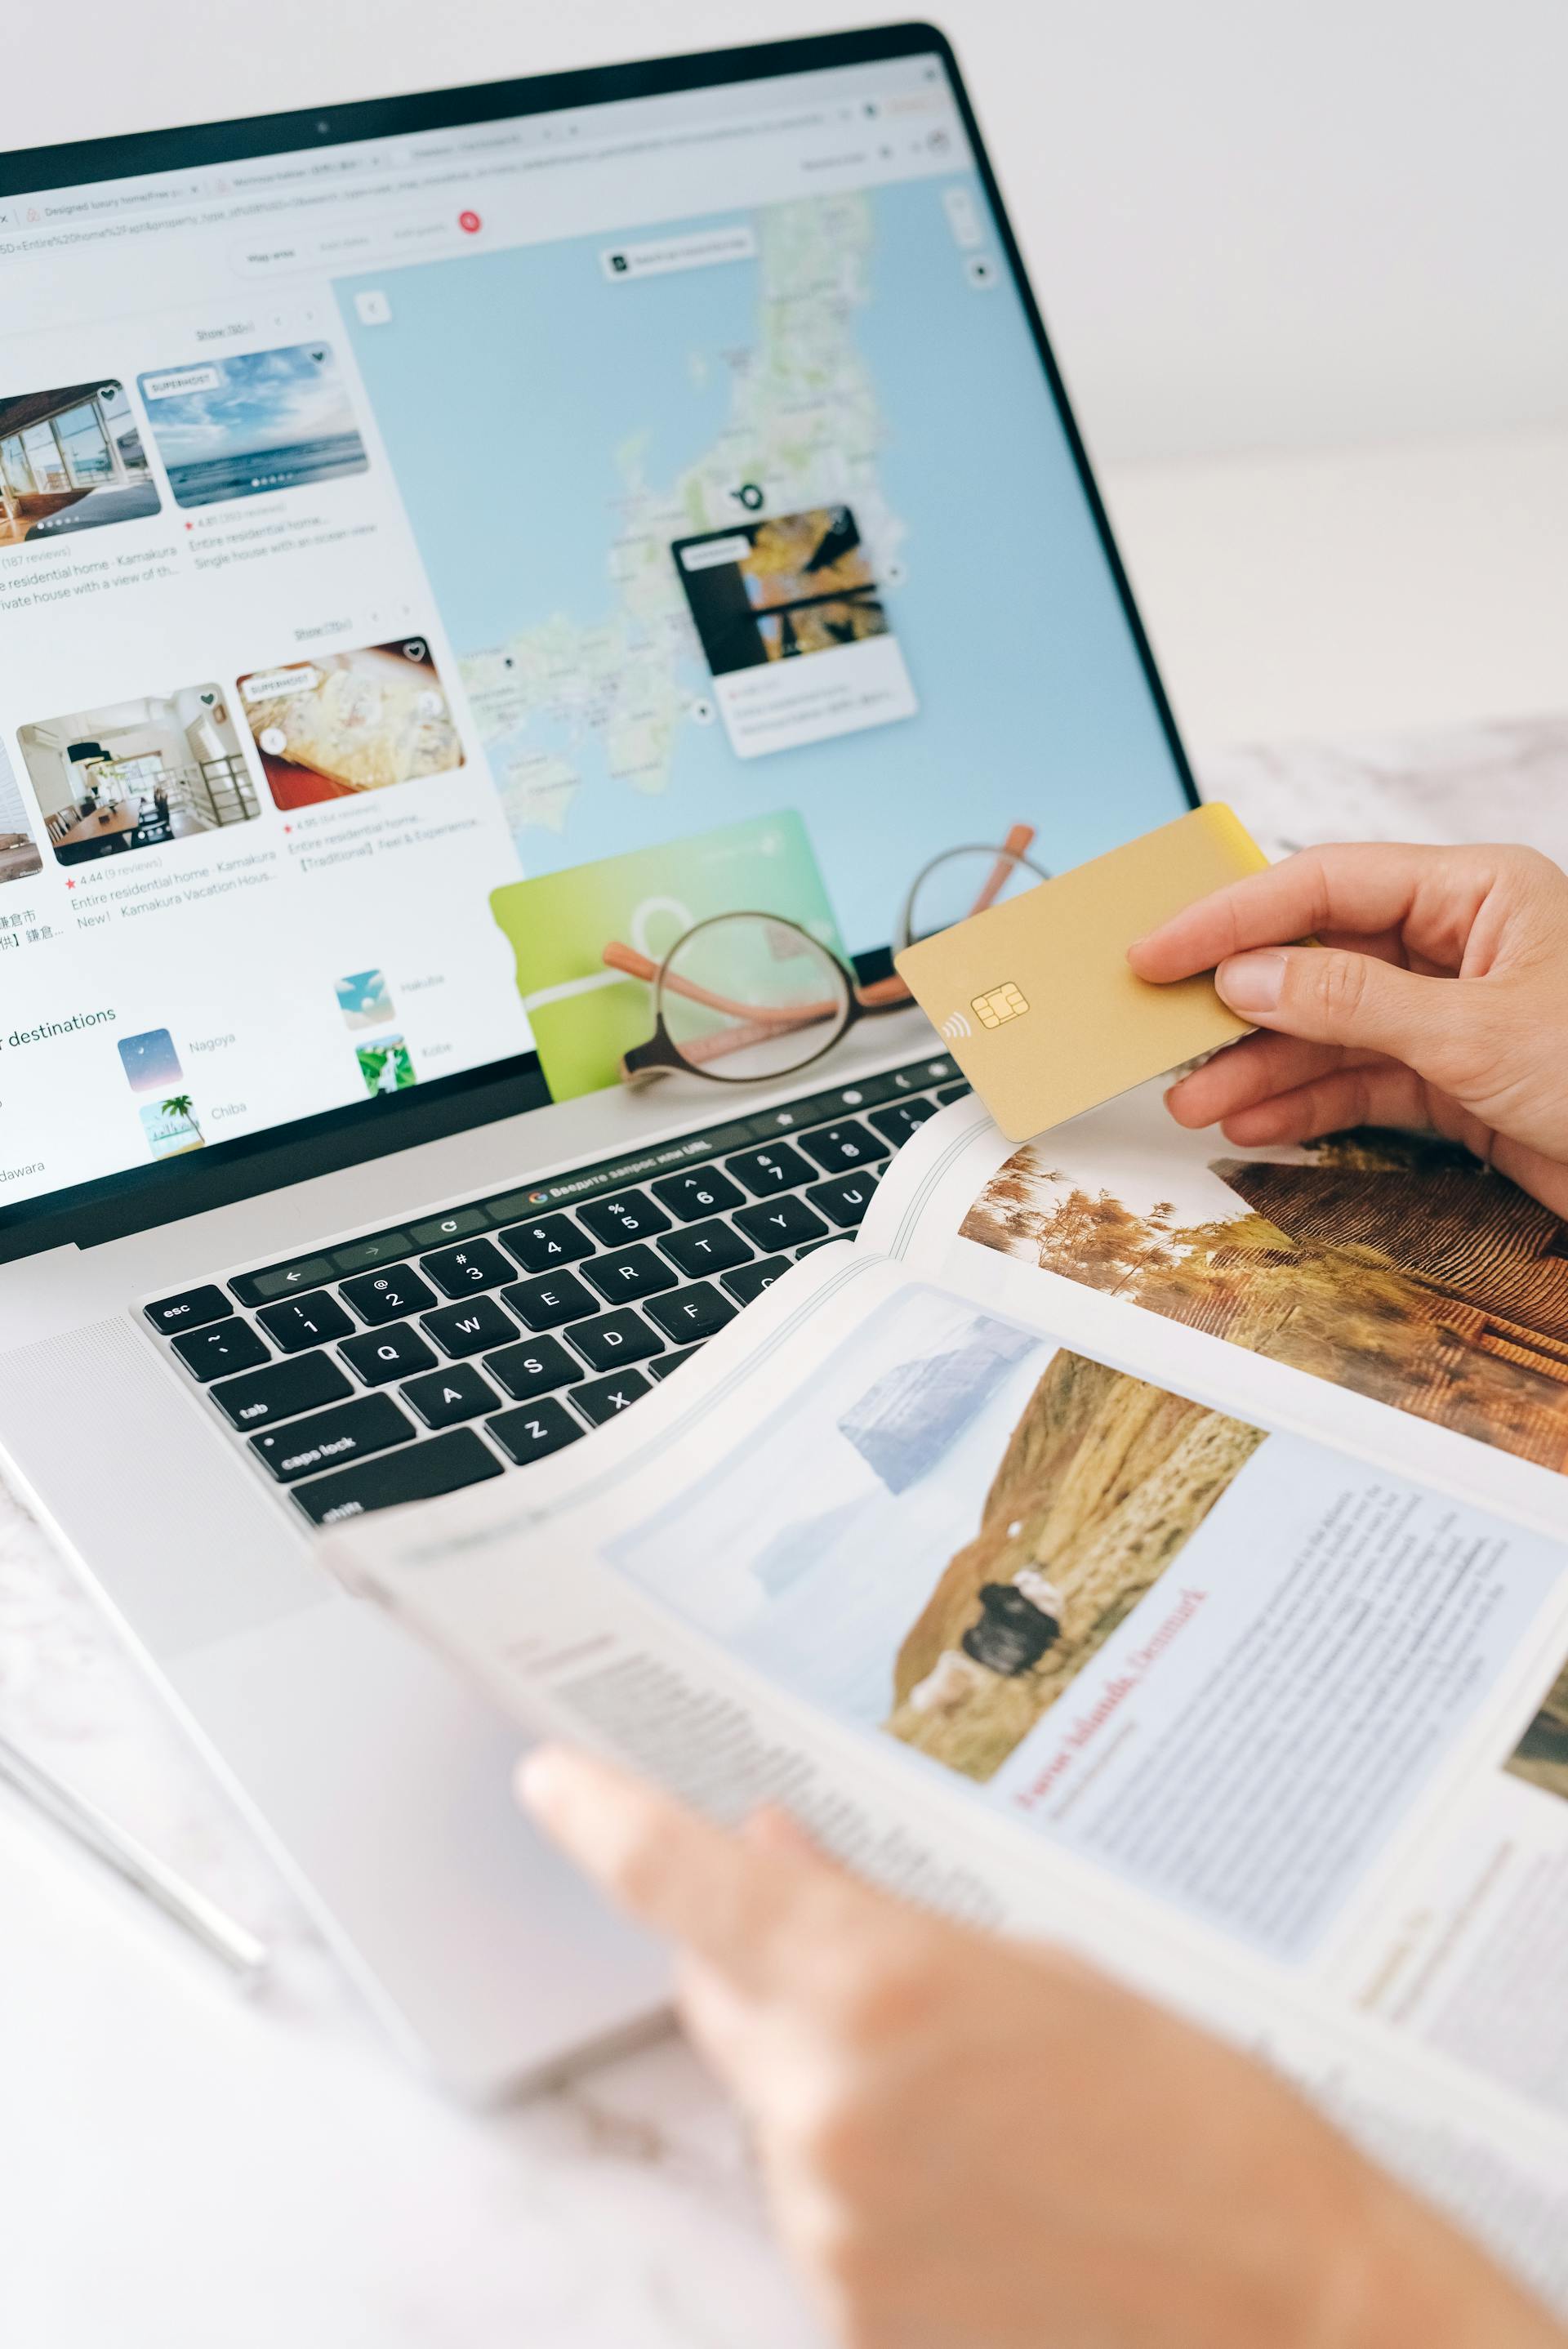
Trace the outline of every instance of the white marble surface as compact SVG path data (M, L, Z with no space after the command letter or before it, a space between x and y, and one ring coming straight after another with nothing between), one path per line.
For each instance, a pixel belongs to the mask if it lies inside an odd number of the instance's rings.
M1473 724L1404 738L1368 736L1274 749L1240 750L1212 756L1201 763L1204 796L1227 801L1265 844L1279 850L1345 839L1480 843L1517 841L1540 848L1568 867L1568 717Z
M454 2108L398 2067L284 1885L38 1528L0 1489L0 1729L102 1805L275 1946L275 1982L252 2003L183 1938L0 1790L0 2312L5 2337L31 2349L820 2349L820 2338L769 2244L743 2138L727 2109L673 2036L523 2107L482 2116ZM1345 836L1528 837L1568 864L1568 719L1473 728L1425 740L1230 754L1207 762L1206 783L1274 842Z

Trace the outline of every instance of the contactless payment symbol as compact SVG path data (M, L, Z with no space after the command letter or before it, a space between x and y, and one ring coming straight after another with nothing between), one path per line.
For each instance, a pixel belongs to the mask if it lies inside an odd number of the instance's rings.
M971 1007L984 1028L994 1029L1026 1012L1029 1006L1020 988L1015 983L1007 982L972 999Z

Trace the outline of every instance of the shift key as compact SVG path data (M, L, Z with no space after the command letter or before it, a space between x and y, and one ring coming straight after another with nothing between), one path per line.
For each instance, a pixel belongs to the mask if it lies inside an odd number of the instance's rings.
M413 1440L416 1427L387 1394L374 1394L252 1437L251 1448L276 1479L287 1483L326 1468L346 1465L367 1455Z
M315 1526L328 1526L366 1512L442 1495L503 1474L502 1463L472 1429L457 1428L407 1448L390 1452L355 1466L293 1485L290 1497ZM535 1410L551 1408L549 1401Z

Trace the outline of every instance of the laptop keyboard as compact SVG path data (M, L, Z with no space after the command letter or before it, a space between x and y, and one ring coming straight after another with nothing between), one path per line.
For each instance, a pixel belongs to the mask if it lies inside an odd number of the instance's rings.
M942 1105L969 1090L946 1060L933 1059L529 1185L211 1281L146 1304L144 1315L263 1474L315 1526L459 1488L548 1456L626 1409L677 1368L799 1257L857 1229L891 1154Z

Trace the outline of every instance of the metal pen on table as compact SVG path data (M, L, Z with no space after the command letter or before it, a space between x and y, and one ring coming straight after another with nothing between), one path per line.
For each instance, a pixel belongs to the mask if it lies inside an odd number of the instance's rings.
M268 1947L93 1806L22 1751L0 1736L0 1777L178 1923L235 1973L247 1989L260 1987L271 1961Z

